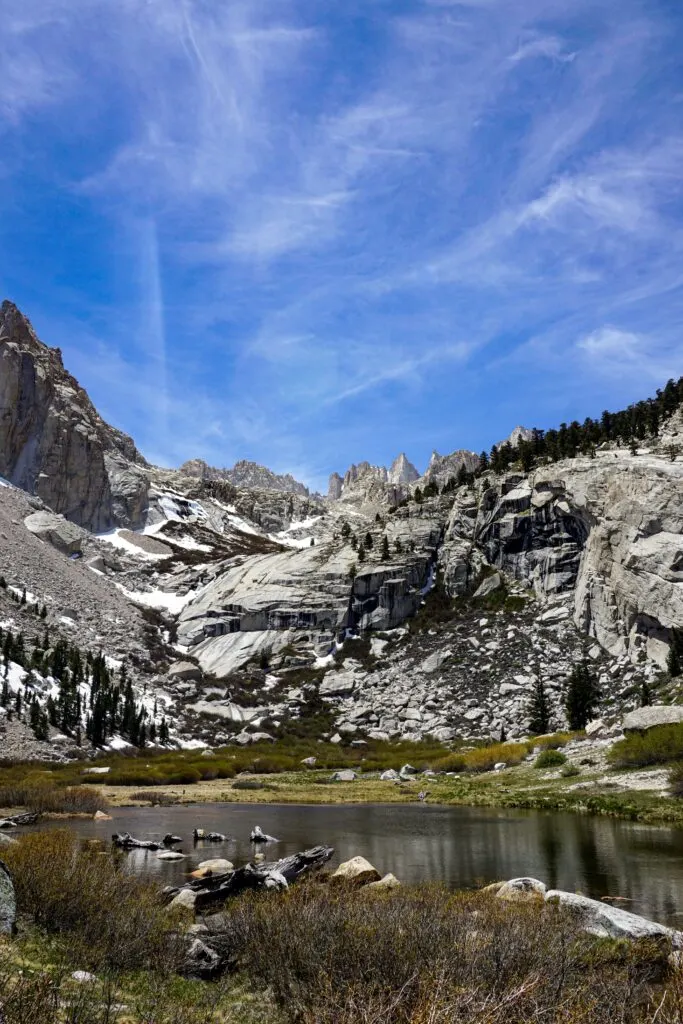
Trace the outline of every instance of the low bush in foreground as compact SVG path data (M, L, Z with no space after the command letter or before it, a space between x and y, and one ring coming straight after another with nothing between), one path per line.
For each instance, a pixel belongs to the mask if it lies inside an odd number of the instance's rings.
M313 882L275 899L254 895L231 906L225 948L251 977L270 989L289 1020L309 1024L530 1024L541 1021L556 1024L639 1024L656 1019L667 1024L680 1021L680 995L673 986L666 992L660 984L666 969L665 954L654 944L601 941L582 933L572 917L546 904L507 904L482 894L454 894L441 887L425 886L382 893L342 891Z
M73 942L78 946L83 965L96 970L103 968L126 969L167 966L174 961L175 947L168 934L169 920L159 898L157 886L125 871L125 860L95 847L82 847L74 834L64 829L23 835L19 842L3 849L3 859L12 874L20 911L49 933L69 933Z
M655 727L643 733L631 733L613 745L607 756L611 764L618 767L629 767L644 766L675 761L683 761L683 723Z
M563 765L567 762L567 757L559 750L553 748L549 748L539 753L534 762L534 768L544 768L557 767Z

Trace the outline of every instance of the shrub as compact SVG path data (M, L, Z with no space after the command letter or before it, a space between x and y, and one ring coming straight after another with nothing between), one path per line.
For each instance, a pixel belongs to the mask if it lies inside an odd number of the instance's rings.
M542 749L548 749L546 748L556 749L567 745L570 741L583 733L577 732L557 732L542 736L534 737L534 745Z
M543 768L554 767L565 764L567 760L566 756L558 750L552 748L548 748L540 753L536 758L534 764L534 768Z
M71 933L84 963L95 969L103 968L128 970L169 965L178 953L168 933L169 918L160 902L156 886L122 870L122 861L112 855L81 848L76 835L64 830L23 835L19 842L3 850L3 858L13 876L19 907L49 933Z
M43 813L82 813L93 814L108 803L100 794L84 786L79 786L59 788L48 782L28 782L0 787L0 807L24 807L28 810Z
M649 945L607 942L582 934L578 920L550 905L517 904L513 908L482 894L457 894L433 885L374 894L366 890L341 892L312 881L279 896L252 895L231 905L228 935L212 938L228 952L239 948L243 966L253 980L270 989L290 1020L308 1024L501 1024L532 1024L543 1021L567 1024L645 1023L663 995L650 984L661 972L665 954Z
M162 784L169 785L190 785L198 783L202 778L202 774L197 768L187 767L171 773L164 778Z
M578 766L572 763L566 763L561 770L560 775L565 778L574 777L579 775L580 773Z
M465 755L458 753L451 753L432 762L432 768L437 771L454 772L460 772L465 770L466 766Z
M660 763L683 760L683 723L655 727L643 733L631 733L622 740L616 742L608 753L608 760L615 766L622 767L643 766Z
M528 746L524 743L500 743L468 751L464 754L465 770L475 772L491 771L496 763L504 762L508 765L520 764L528 752Z

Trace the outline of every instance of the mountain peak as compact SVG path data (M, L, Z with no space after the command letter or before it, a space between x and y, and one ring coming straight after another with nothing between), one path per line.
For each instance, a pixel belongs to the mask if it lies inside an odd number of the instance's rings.
M419 473L415 466L409 461L404 453L400 453L393 462L388 472L388 482L395 485L405 484L409 484L419 479Z

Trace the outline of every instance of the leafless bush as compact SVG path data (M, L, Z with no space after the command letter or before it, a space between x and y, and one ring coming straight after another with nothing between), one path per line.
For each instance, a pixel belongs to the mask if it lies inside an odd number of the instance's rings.
M651 1018L665 963L662 951L652 944L603 942L586 935L560 909L544 905L508 904L480 895L453 894L442 888L425 886L391 893L336 891L323 885L310 884L276 899L252 896L230 909L224 952L236 956L246 971L270 987L290 1018L308 1024L524 1024L643 1024ZM664 1018L668 1024L680 1024L680 1017Z
M49 933L68 933L71 946L79 949L82 963L95 968L128 970L148 967L165 968L172 966L179 952L169 932L170 922L159 899L157 887L125 872L114 855L87 848L82 849L76 837L66 830L24 835L18 843L3 850L3 858L13 876L19 909Z

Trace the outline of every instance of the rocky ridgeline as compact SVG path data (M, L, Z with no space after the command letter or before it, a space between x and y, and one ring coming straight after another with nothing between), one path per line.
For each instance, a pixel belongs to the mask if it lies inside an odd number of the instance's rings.
M0 308L0 474L22 489L39 496L53 509L76 523L94 531L109 529L114 523L133 526L140 526L147 501L147 483L144 460L129 437L104 422L77 381L63 368L60 350L48 348L38 340L29 322L12 303L5 301Z
M530 693L538 677L547 685L557 726L563 725L562 685L575 661L587 656L600 674L608 714L636 706L642 685L657 684L676 630L683 626L683 460L676 454L683 435L680 410L637 452L611 444L528 471L482 472L477 455L462 451L432 458L422 478L403 454L388 469L363 463L332 479L331 500L308 494L302 485L250 463L217 471L196 460L175 471L145 465L131 441L105 425L82 390L63 368L59 354L43 346L16 308L5 302L0 327L1 469L21 489L0 486L0 570L12 585L36 595L56 633L76 633L81 646L127 660L138 689L167 693L178 708L178 739L239 736L241 742L321 708L321 734L359 742L365 737L517 736L525 733ZM516 427L508 442L529 442L530 432Z
M268 468L248 460L240 460L231 469L211 467L201 459L195 459L186 462L180 466L178 472L184 476L197 477L203 480L216 480L228 482L236 488L243 488L290 493L306 497L310 494L309 489L290 474L276 474Z

